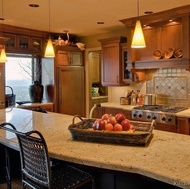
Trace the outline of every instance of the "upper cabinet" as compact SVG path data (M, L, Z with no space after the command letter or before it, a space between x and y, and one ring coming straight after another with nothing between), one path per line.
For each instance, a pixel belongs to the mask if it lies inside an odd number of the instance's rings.
M122 60L121 56L122 50L121 43L126 43L127 39L124 37L114 37L116 38L103 39L99 40L101 44L102 48L102 53L101 76L101 81L102 85L107 86L111 86L111 85L115 86L124 84L123 83L122 78Z
M134 64L131 60L131 50L128 46L126 37L115 37L113 38L104 39L98 40L101 42L102 50L102 54L101 75L101 82L103 86L113 86L128 85L131 83L136 82L140 82L145 80L145 72L141 70L134 70Z
M44 41L48 38L48 34L49 33L36 30L23 28L19 27L11 26L7 25L3 25L3 36L9 39L7 40L6 45L6 51L9 53L16 53L27 54L42 55L45 45Z
M84 62L83 59L83 51L81 51L78 47L74 46L57 46L55 47L56 53L56 58L55 56L56 65L59 66L82 66Z
M189 69L190 47L190 19L189 15L190 11L190 5L181 7L153 14L140 17L141 24L143 25L143 29L146 43L146 48L140 49L131 49L131 54L132 60L135 69L146 69L169 68L175 68L177 67ZM128 30L128 36L129 42L131 41L135 23L137 18L133 18L129 19L125 19L120 21L125 24ZM182 56L178 57L177 54L174 56L176 51L180 49ZM156 50L161 54L157 57ZM169 50L172 49L171 54L170 54Z

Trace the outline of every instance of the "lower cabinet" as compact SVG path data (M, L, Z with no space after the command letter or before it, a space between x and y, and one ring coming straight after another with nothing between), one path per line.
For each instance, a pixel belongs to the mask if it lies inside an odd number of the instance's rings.
M177 117L177 133L185 134L190 135L190 119L188 118Z

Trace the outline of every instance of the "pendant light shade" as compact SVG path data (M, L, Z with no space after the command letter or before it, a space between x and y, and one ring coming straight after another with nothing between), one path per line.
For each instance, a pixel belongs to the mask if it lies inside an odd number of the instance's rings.
M51 38L49 37L46 48L45 53L45 55L43 56L48 57L55 57L54 49L53 46Z
M142 48L146 47L146 45L143 32L141 24L139 17L139 0L137 0L137 6L138 4L137 8L138 14L138 19L137 19L134 32L131 46L133 48Z
M133 48L142 48L146 47L146 45L143 33L142 27L140 21L141 20L137 20L134 33L131 46Z
M48 57L55 57L55 56L54 50L52 42L50 35L50 0L49 1L49 37L46 48L45 53L45 55L43 56Z
M4 63L7 62L7 59L4 47L1 51L0 58L0 63Z

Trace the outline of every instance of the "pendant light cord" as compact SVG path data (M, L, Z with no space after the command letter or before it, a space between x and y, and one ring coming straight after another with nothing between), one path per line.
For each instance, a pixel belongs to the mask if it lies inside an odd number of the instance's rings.
M139 19L139 0L137 0L137 9L138 21Z
M49 1L49 39L50 37L50 0Z

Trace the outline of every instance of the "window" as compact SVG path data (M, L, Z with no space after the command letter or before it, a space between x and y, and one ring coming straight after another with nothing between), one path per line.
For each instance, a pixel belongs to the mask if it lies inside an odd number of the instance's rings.
M29 85L33 84L32 83L32 56L8 56L7 59L8 60L5 64L5 68L6 76L5 75L6 81L6 86L10 86L13 90L13 91L16 96L16 102L19 101L30 101L29 92ZM8 87L6 87L6 94L12 94L12 92L10 88Z

